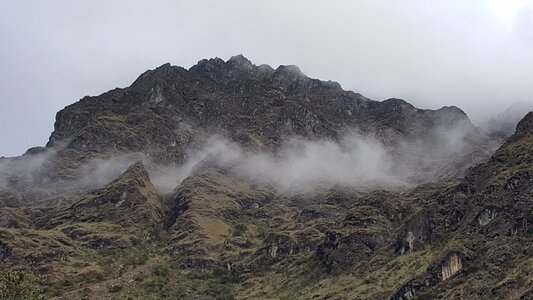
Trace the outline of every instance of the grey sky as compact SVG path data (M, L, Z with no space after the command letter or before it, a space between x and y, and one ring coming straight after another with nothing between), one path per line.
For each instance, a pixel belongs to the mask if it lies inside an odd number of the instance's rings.
M452 0L442 1L410 0L316 1L310 0L286 1L116 1L0 0L0 156L19 155L32 146L45 144L52 129L56 111L86 95L97 95L113 88L127 86L146 69L152 69L166 62L189 67L201 59L217 56L226 59L235 54L242 53L256 64L297 64L307 76L338 81L343 87L377 100L393 97L403 98L421 108L437 108L444 105L458 105L477 121L503 110L512 103L518 101L533 103L533 0Z

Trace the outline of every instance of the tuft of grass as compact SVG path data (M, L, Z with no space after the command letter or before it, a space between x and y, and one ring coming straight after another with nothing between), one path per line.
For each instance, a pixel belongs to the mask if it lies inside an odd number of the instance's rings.
M242 236L247 230L248 229L246 225L242 223L238 223L234 228L233 233L234 236Z
M153 275L155 276L164 277L169 276L170 271L168 267L161 265L157 266L156 266L152 272Z

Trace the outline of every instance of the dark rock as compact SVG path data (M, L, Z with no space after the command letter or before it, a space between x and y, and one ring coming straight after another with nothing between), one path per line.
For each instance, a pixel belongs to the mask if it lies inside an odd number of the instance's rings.
M1 241L0 242L0 262L4 261L5 260L9 257L11 256L12 252L11 248L6 244Z
M379 233L363 232L357 232L346 235L332 232L326 234L323 242L318 247L316 251L316 258L324 266L327 273L342 271L353 268L357 269L357 266L364 262L381 247L385 245L385 239L383 235Z

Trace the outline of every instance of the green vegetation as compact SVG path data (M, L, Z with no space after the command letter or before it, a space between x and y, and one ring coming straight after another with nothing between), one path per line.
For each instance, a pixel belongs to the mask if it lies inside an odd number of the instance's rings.
M38 278L31 273L23 271L17 271L6 269L0 273L0 299L11 300L23 300L44 299L42 293L43 291L38 282L39 282Z
M242 236L247 230L247 226L245 224L241 223L240 223L236 225L233 231L233 235L236 236Z
M133 283L124 287L119 291L114 292L115 297L122 298L165 299L178 299L187 298L196 295L212 296L215 299L225 300L234 299L235 295L232 285L228 282L228 274L221 270L209 272L185 272L171 262L167 261L163 264L155 266L149 275L145 277L136 277Z

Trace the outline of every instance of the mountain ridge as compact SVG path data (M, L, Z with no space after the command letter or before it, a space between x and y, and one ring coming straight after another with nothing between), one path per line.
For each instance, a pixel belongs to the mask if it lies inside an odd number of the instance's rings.
M96 97L86 97L58 112L53 132L47 144L47 148L63 148L86 153L96 152L101 153L128 151L142 151L163 163L171 161L183 162L188 148L214 134L220 134L248 149L274 152L282 146L283 141L295 136L307 139L331 139L337 141L347 134L347 129L355 129L365 135L372 135L385 144L394 146L402 142L424 144L427 149L416 156L430 156L432 146L444 148L448 133L459 136L467 148L482 146L492 152L498 143L472 124L464 112L457 107L446 107L436 110L420 110L403 100L391 98L382 102L374 101L354 92L342 90L338 83L322 81L306 77L296 66L281 66L272 72L263 70L268 68L254 65L242 55L232 57L227 61L217 58L201 61L188 70L168 64L146 72L139 76L130 87L113 90ZM446 163L440 158L429 157L436 164ZM460 153L451 150L446 160ZM461 175L470 164L465 164L465 168L458 170L456 175ZM486 159L486 155L474 159L474 163Z

